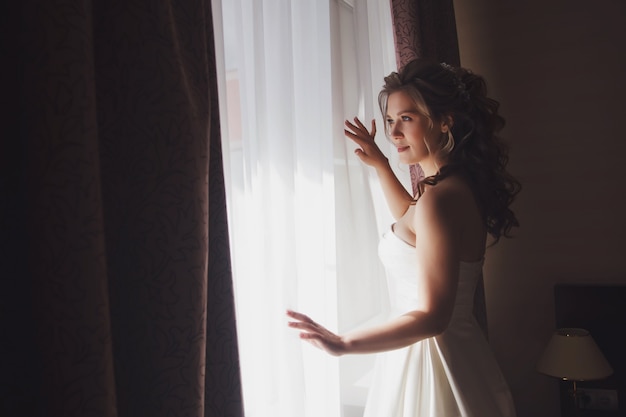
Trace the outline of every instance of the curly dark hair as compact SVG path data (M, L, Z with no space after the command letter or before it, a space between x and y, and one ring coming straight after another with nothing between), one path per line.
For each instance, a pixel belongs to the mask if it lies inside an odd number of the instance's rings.
M520 183L505 170L508 160L508 147L497 134L504 126L506 120L498 113L499 103L487 96L486 80L467 69L434 62L422 59L417 59L408 63L399 72L393 72L385 78L385 84L379 95L379 103L384 118L387 112L387 99L390 94L397 91L403 91L413 98L419 113L430 121L430 127L437 123L451 118L450 135L445 136L437 151L446 155L448 161L436 174L422 179L418 185L419 196L423 191L425 185L435 185L444 178L452 174L460 175L467 180L474 193L482 214L488 233L494 237L496 243L502 236L509 237L511 229L520 225L510 206L521 189Z

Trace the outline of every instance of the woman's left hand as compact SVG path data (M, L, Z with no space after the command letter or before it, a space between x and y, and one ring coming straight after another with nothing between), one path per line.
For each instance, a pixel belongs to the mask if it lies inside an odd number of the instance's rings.
M305 315L288 309L287 314L293 320L288 323L289 327L300 330L300 338L325 351L332 355L337 356L347 353L347 345L342 337L328 330Z
M356 116L353 123L347 120L344 122L345 126L344 131L345 136L349 138L359 146L355 151L356 155L366 164L375 168L388 166L388 159L382 152L375 141L376 131L375 119L371 121L371 130L368 130L362 122Z

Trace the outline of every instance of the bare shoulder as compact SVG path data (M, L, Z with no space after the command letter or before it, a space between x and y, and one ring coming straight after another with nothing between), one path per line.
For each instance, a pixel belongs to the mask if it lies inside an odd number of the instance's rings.
M438 214L449 214L454 215L472 208L475 206L475 202L472 190L466 182L460 178L456 177L447 177L435 185L428 188L418 201L417 207L422 211L426 213Z
M416 236L417 241L429 242L436 237L446 236L458 249L459 260L470 261L483 258L486 239L486 228L479 208L472 189L463 179L455 177L448 177L426 190L415 206L413 223L415 230L421 231Z

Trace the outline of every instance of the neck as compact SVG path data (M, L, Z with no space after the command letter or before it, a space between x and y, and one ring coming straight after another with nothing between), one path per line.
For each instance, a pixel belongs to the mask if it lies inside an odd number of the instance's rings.
M432 176L436 174L439 170L439 169L442 165L440 161L435 161L434 158L428 158L424 160L419 162L419 164L423 171L426 177Z

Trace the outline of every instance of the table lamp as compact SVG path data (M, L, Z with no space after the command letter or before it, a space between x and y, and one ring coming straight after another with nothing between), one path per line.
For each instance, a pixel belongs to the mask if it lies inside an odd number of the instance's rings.
M578 412L578 405L577 381L582 381L602 379L612 374L613 370L587 330L579 328L562 328L555 331L537 365L538 372L553 377L568 381L572 381L573 385L572 394L575 408Z

